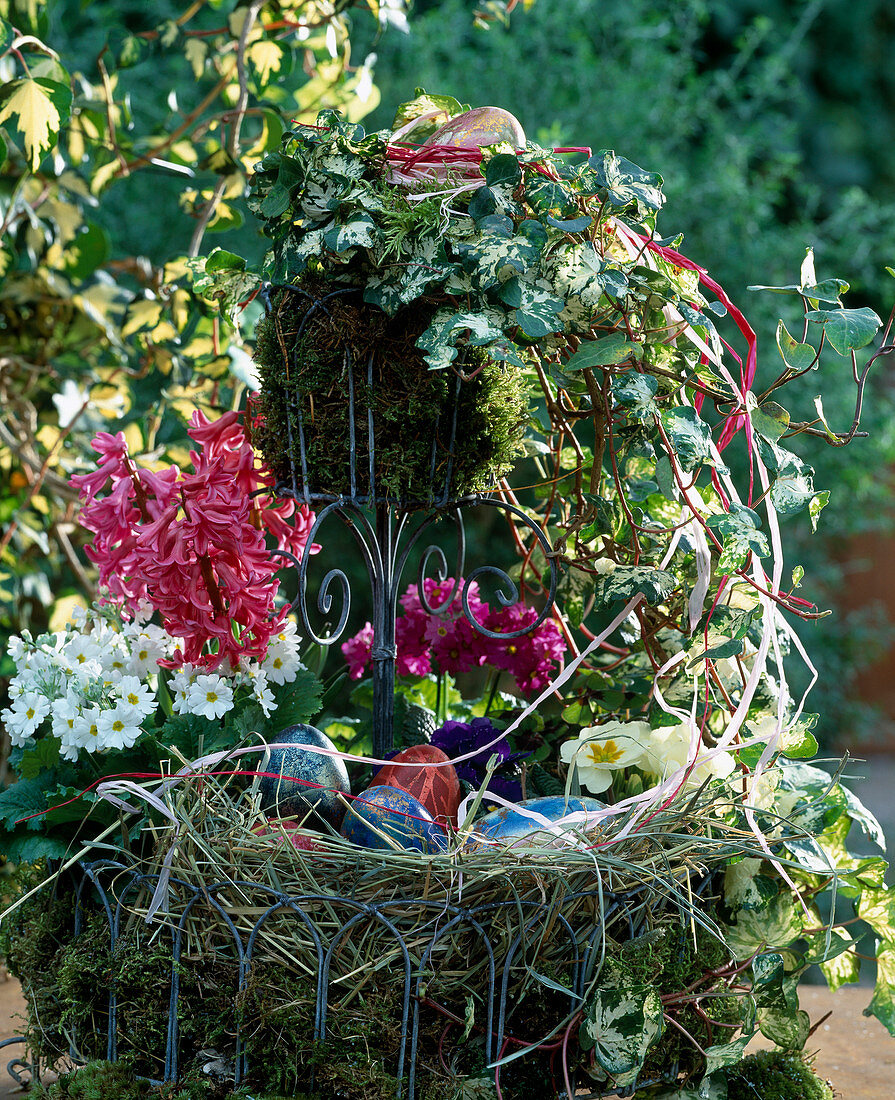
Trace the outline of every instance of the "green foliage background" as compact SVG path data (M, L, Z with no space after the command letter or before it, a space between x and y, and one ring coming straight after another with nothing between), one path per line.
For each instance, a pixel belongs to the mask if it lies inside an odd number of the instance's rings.
M3 255L0 294L0 369L3 554L0 569L0 633L43 627L59 600L90 589L64 478L83 467L92 432L122 421L136 447L161 459L184 458L184 416L194 404L229 408L242 396L247 347L224 331L213 307L192 292L186 256L219 244L248 256L264 246L244 211L245 172L263 151L276 145L284 120L313 118L320 105L338 105L371 128L389 123L395 106L420 85L472 102L506 105L544 143L610 148L666 178L663 232L684 232L684 251L705 264L747 313L761 336L760 382L778 372L773 328L782 299L750 294L747 285L793 283L806 245L816 248L818 276L845 275L853 285L846 303L888 313L893 285L884 268L895 256L895 175L890 67L895 17L884 0L755 0L539 0L505 15L507 5L459 0L416 0L407 36L384 28L377 2L323 6L308 0L142 4L134 0L0 0L3 24L50 46L56 57L26 41L18 51L31 74L72 90L71 102L31 172L15 118L7 115L0 131L8 150L0 178ZM863 530L889 528L893 436L890 389L881 371L864 406L868 435L841 452L807 440L800 450L833 495L815 539L798 519L785 528L794 559L805 564L807 593L824 603L841 589L844 539ZM815 703L827 738L865 718L846 690L856 666L887 641L890 628L870 614L841 614L803 631L822 674ZM812 397L822 390L827 418L838 431L852 422L854 392L842 373L803 378L794 414L811 416ZM253 11L262 29L247 47L245 116L234 146L233 126L240 85L234 62L242 20ZM94 402L61 431L54 398L68 382ZM1 113L25 73L4 30ZM364 62L374 52L377 88L363 89Z

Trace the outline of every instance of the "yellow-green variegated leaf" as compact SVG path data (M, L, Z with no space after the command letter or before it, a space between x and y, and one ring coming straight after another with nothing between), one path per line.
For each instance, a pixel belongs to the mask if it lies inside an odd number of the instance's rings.
M43 78L24 78L12 82L6 98L0 111L0 123L7 121L13 123L20 133L32 170L36 171L44 154L54 146L62 125L68 119L72 97L70 88L59 82Z

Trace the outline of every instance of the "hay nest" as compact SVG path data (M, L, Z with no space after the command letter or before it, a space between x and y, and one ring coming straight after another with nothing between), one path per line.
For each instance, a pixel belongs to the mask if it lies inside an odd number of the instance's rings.
M111 987L117 994L119 1038L145 1075L158 1079L171 1071L162 1041L172 988L177 988L176 1074L190 1073L213 1051L230 1080L316 1096L385 1100L399 1094L442 1100L459 1095L460 1082L482 1075L494 1060L522 1053L499 1071L505 1095L543 1099L550 1074L561 1095L558 1057L580 1068L585 1057L574 1045L576 1023L595 988L621 968L642 967L640 980L686 984L725 957L712 917L713 868L743 849L743 837L700 825L699 815L663 814L630 838L612 844L621 822L589 836L590 849L464 850L462 834L445 854L360 849L338 836L271 826L263 833L253 790L205 777L175 799L180 825L159 832L156 854L133 862L110 861L94 864L81 900L94 910L78 938L53 932L66 955L51 961L42 953L41 974L31 976L44 1044L74 1041L84 1057L104 1057L109 1010L103 999ZM647 1078L671 1080L699 1066L694 1052L671 1030L651 1057ZM60 1001L59 990L36 990L60 974L70 984L67 1015L54 1023L49 1006ZM164 902L150 922L146 920L153 895ZM116 944L110 944L111 913L116 917ZM96 904L96 886L110 904ZM295 847L296 835L314 848Z
M363 301L361 292L307 276L296 289L273 289L268 312L257 327L255 355L262 383L256 441L279 482L301 495L370 497L404 505L441 503L492 487L514 464L528 417L523 371L518 367L493 361L472 346L461 351L455 370L430 371L415 343L434 315L435 306L419 301L391 316ZM370 425L374 436L371 468ZM349 381L353 391L353 411L349 399Z

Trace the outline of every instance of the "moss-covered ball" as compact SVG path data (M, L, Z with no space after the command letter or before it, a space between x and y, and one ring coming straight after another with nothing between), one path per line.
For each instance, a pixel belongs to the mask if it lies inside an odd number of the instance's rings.
M374 425L373 497L407 505L440 503L489 488L510 470L519 451L528 410L522 369L495 362L474 348L463 349L454 370L430 371L416 342L433 317L435 305L417 301L391 317L363 301L360 290L332 295L347 288L320 279L305 279L298 289L277 289L271 293L269 310L257 327L255 356L262 382L255 439L279 482L302 493L352 495L349 455L351 427L348 375L350 369L354 388L355 497L370 497L369 411ZM299 437L299 409L304 431L305 463L302 467ZM372 360L372 386L368 380L368 365Z
M747 1057L727 1070L728 1100L795 1100L833 1100L834 1094L829 1084L819 1077L800 1053L778 1050L760 1051Z

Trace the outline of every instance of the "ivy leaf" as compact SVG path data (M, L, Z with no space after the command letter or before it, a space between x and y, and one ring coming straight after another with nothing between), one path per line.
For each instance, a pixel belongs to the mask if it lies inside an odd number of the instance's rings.
M708 517L707 525L723 537L723 547L718 564L719 571L730 573L744 567L750 552L762 558L771 552L767 537L761 530L761 519L756 513L744 505L731 501L729 512Z
M790 423L790 413L776 402L766 401L759 407L753 408L750 412L750 418L753 429L759 434L775 444L788 428Z
M588 214L577 218L567 219L559 219L555 218L551 215L547 215L546 220L549 225L566 233L576 234L583 232L591 226L593 219Z
M522 176L521 169L517 159L514 155L502 153L492 157L486 167L485 180L488 187L503 187L515 188L521 180Z
M606 199L609 205L618 208L626 207L633 202L640 204L652 211L658 211L664 203L665 198L661 191L662 179L660 175L648 172L610 150L605 150L593 155L588 161L599 187L605 190Z
M788 947L800 936L803 924L801 910L789 895L780 893L763 909L740 909L736 915L736 923L725 930L725 939L737 959L748 959L756 950L768 948L780 949Z
M343 253L354 247L372 247L381 239L381 232L371 216L365 213L361 213L344 224L335 224L324 232L324 243L333 251L337 253Z
M800 1009L795 1010L774 1008L764 1009L759 1007L757 1014L760 1029L762 1034L778 1046L786 1050L795 1051L801 1050L807 1041L811 1025L808 1013Z
M700 464L712 462L710 428L699 416L692 406L682 406L661 411L660 420L668 435L676 456L682 468L686 471L690 471Z
M651 985L631 985L599 988L585 1010L579 1033L579 1043L584 1050L593 1050L595 1059L620 1089L633 1084L646 1059L648 1052L661 1038L664 1028L663 1009L658 993Z
M784 730L781 734L779 745L780 751L787 757L791 759L812 759L818 751L818 741L811 731L817 723L819 716L815 714L803 714L794 726Z
M720 606L715 608L710 617L704 616L694 632L694 636L705 648L700 650L687 664L687 668L707 658L716 659L733 656L743 652L749 631L760 621L763 613L762 609L760 605L750 610L733 609Z
M528 337L537 339L560 330L562 326L558 316L564 306L564 301L546 290L517 277L512 277L501 288L498 297L506 304L515 307L514 320Z
M614 402L619 406L626 409L630 417L642 422L650 420L658 411L654 399L658 389L658 380L650 374L633 373L613 380L611 388Z
M809 369L817 369L818 352L812 345L799 342L789 333L783 321L779 320L777 328L776 339L779 352L787 368L792 371L797 372Z
M807 315L808 320L823 325L827 338L836 351L843 355L866 346L874 337L883 323L875 312L867 306L859 309L811 310Z
M629 341L623 333L616 332L600 338L583 342L578 349L563 365L564 372L569 373L599 366L618 365L639 350L639 346ZM653 396L657 389L657 380L647 375L638 375L637 377L650 379L654 384Z
M595 584L595 602L597 606L606 606L617 601L627 602L639 593L643 594L649 604L654 605L663 601L676 588L677 582L673 574L659 569L642 566L629 566L617 565L613 571L599 577Z
M836 278L831 278L818 283L802 286L800 293L814 304L820 303L839 306L841 297L849 290L849 284L843 280Z
M55 143L60 129L69 116L72 97L70 88L62 83L44 78L24 78L10 82L5 91L5 101L0 113L0 123L8 120L14 122L20 132L33 171L37 171L44 153L50 150Z
M504 337L503 332L488 314L471 312L452 313L443 310L438 312L432 322L417 340L416 346L425 352L425 357L431 369L442 369L450 364L456 356L455 344L458 339L466 334L466 342L476 346L486 346Z
M877 974L873 997L869 1006L864 1011L864 1015L873 1015L885 1026L891 1035L895 1035L895 941L884 938L877 945Z

